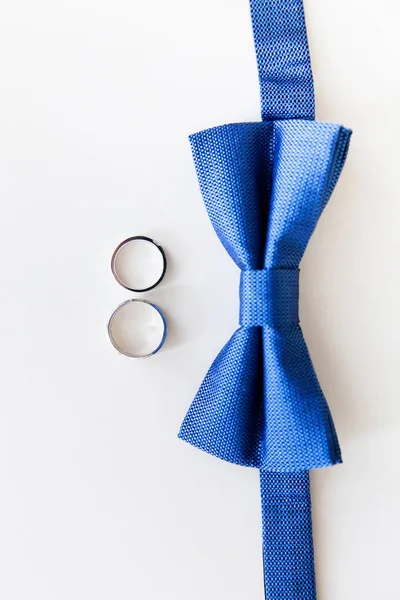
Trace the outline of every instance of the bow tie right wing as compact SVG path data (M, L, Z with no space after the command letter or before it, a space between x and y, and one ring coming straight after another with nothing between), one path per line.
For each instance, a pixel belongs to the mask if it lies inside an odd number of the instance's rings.
M264 264L265 268L298 268L310 238L339 178L347 155L351 134L350 130L335 124L301 120L273 122L273 170Z

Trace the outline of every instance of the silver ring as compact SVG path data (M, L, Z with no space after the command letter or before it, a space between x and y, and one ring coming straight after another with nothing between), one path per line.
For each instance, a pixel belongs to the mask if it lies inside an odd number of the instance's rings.
M150 290L157 286L161 281L165 274L167 266L167 262L165 253L162 247L156 243L153 239L145 236L133 236L121 242L114 251L111 260L111 269L114 277L121 286L130 291L137 292L145 292ZM129 281L129 275L120 273L118 263L121 258L123 259L124 250L126 251L129 245L135 243L136 246L139 241L147 245L150 244L155 248L156 248L159 254L153 255L153 261L155 255L159 263L154 281L147 279L145 284L141 286L134 285ZM147 273L145 264L139 264L142 278L146 276ZM130 263L129 267L132 268L135 266L132 262L132 258L129 259Z
M151 357L161 349L166 339L167 333L167 325L165 316L158 306L146 300L130 299L119 305L114 311L109 319L107 327L109 339L116 350L121 354L133 359L139 359ZM137 325L135 331L134 319L129 318L129 311L134 307L138 308L140 307ZM140 312L148 312L149 319L146 326L143 319L140 320ZM152 313L146 309L151 308ZM117 322L120 317L121 319L120 323ZM143 339L147 334L147 340Z

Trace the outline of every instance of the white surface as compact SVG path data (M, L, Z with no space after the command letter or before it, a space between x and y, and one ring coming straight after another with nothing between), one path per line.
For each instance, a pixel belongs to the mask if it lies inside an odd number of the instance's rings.
M261 600L263 595L257 472L225 464L176 440L179 424L209 364L236 326L238 272L215 236L200 197L186 135L205 127L259 118L258 84L247 0L160 1L112 0L15 0L4 4L0 26L0 149L2 213L0 223L1 262L0 545L0 597L5 600ZM400 7L396 0L305 0L320 119L341 122L355 131L343 176L306 252L301 281L301 315L306 338L340 435L345 465L313 474L314 526L320 600L395 598L399 590L398 541L400 536L399 263L400 180L398 166L400 86L398 76ZM169 270L163 284L146 296L160 305L169 317L170 334L165 350L149 361L133 362L118 355L107 340L106 322L114 307L131 295L115 283L109 269L110 254L121 240L137 233L156 237L168 252Z

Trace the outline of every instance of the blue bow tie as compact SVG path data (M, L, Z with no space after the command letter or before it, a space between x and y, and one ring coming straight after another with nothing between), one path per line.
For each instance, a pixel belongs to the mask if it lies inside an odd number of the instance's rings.
M299 265L311 235L340 175L346 158L351 132L342 126L314 121L314 92L302 0L250 0L261 94L262 122L226 125L197 133L190 138L202 195L213 226L224 247L240 269L240 325L212 364L184 420L179 435L182 439L224 460L260 469L265 593L267 600L316 600L312 531L309 469L341 463L340 448L331 415L315 374L300 327L298 313Z
M341 463L340 450L333 422L310 359L298 320L298 293L299 265L310 237L339 177L346 157L350 136L349 130L337 125L305 120L288 120L271 122L234 124L203 131L191 137L192 149L201 190L212 224L224 247L241 270L240 287L240 326L217 357L208 372L181 427L180 438L227 461L271 471L299 471Z

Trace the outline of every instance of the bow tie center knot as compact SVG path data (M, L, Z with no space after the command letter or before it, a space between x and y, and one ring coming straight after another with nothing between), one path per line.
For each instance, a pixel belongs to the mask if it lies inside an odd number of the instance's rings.
M299 268L272 268L260 270L245 270L241 271L240 288L240 325L245 326L268 326L276 328L293 326L299 322L298 310L299 292Z

